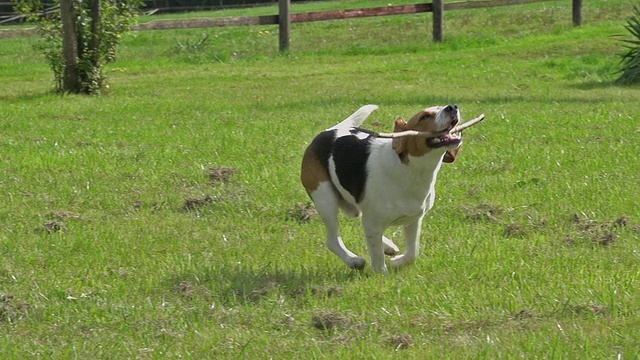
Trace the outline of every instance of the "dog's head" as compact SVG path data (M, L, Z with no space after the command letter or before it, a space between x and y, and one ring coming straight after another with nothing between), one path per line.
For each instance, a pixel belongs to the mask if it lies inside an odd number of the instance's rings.
M397 132L410 130L422 133L443 133L443 135L436 137L427 137L419 135L407 136L393 139L393 147L405 164L409 161L408 155L419 157L431 152L445 153L442 161L450 163L454 161L458 153L462 140L460 136L455 134L449 134L449 131L455 127L460 120L460 113L457 105L431 107L423 110L414 115L408 122L401 118L397 119L394 126L394 132Z

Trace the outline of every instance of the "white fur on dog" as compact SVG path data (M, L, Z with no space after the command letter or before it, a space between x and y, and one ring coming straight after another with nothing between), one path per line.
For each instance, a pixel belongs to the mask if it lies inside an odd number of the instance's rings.
M378 106L366 105L338 124L328 129L323 133L326 140L320 145L310 144L303 161L303 182L327 230L327 247L350 267L360 269L365 266L365 259L351 252L345 245L339 234L338 213L339 207L349 216L361 216L372 267L377 272L387 272L385 254L398 254L398 247L382 233L391 225L403 226L406 245L405 252L390 258L391 266L400 266L414 262L419 253L421 226L424 215L435 203L435 186L444 153L448 150L460 146L460 142L436 148L427 148L422 142L426 139L416 137L407 140L409 145L423 150L406 153L407 161L403 161L394 147L391 139L378 138L367 132L357 129ZM366 179L360 179L364 184L364 191L358 200L344 185L337 171L333 152L325 161L328 143L345 136L352 136L354 142L365 141L368 154L346 154L366 160ZM457 106L426 108L420 114L435 114L427 120L432 124L421 123L417 113L409 122L409 126L430 126L437 131L443 131L454 125L460 117ZM355 152L360 148L354 147Z

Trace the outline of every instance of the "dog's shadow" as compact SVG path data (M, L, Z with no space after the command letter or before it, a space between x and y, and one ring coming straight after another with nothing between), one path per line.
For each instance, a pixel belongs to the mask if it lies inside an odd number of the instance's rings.
M256 303L276 295L297 299L307 296L342 296L342 284L368 276L366 272L346 269L340 270L334 269L302 269L298 270L280 269L267 265L261 268L239 265L227 268L224 267L197 272L186 272L167 278L166 285L178 296L190 298L196 296L209 298L214 301L231 306L235 305Z

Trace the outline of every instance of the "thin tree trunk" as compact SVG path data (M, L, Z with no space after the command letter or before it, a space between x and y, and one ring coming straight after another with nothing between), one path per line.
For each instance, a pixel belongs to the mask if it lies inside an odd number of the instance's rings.
M89 53L91 64L95 71L100 71L100 35L102 24L101 0L90 0L91 34L90 33ZM96 84L100 87L101 87L101 84Z
M78 64L78 52L77 33L74 20L75 14L72 0L60 0L61 19L63 32L63 58L64 62L62 91L66 92L77 93L81 92L82 88L82 84L80 80Z

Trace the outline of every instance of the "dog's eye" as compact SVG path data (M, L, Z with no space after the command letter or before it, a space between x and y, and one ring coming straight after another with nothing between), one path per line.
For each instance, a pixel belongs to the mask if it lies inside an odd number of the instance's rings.
M423 115L420 119L420 121L424 121L429 119L432 116L428 114L427 115Z

